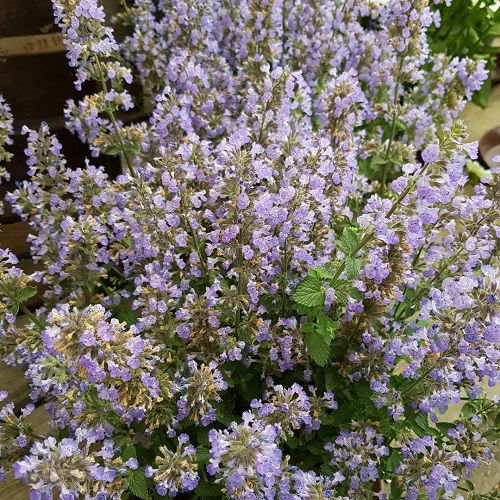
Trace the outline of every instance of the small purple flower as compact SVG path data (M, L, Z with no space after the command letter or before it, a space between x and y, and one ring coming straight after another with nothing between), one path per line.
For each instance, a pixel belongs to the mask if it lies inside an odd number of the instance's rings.
M423 150L421 154L422 158L425 163L435 162L439 157L440 150L439 149L439 145L434 143L430 144Z

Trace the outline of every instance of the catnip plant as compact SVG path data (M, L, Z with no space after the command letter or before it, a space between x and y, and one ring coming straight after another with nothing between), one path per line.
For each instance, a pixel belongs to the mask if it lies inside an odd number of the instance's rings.
M366 1L362 0L137 0L125 3L115 22L125 25L127 36L118 42L98 0L53 0L55 19L62 29L77 88L90 80L99 90L65 106L67 125L95 154L121 155L124 171L113 179L89 157L81 169L67 164L58 140L44 123L38 130L24 129L29 178L6 197L15 212L30 225L31 253L43 270L27 276L8 249L0 253L1 349L6 363L25 366L32 403L21 409L9 402L0 412L1 468L29 485L32 499L205 498L268 499L378 499L459 498L474 494L470 474L492 458L491 444L498 437L498 401L485 390L498 382L499 356L498 263L496 251L500 197L494 171L473 188L467 185L466 159L477 157L477 144L469 143L458 113L487 78L483 61L431 53L426 31L439 20L425 0ZM152 109L147 120L123 124L123 112L137 105L129 89L134 78ZM13 122L9 106L0 100L0 159L5 160ZM28 415L38 406L45 406L51 415L50 433L34 433ZM43 288L43 307L30 311L25 302ZM452 420L443 413L461 403L460 415Z

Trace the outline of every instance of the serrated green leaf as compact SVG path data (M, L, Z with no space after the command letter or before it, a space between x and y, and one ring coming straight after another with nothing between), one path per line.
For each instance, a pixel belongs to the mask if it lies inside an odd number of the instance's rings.
M318 314L317 319L316 329L318 333L324 337L329 345L331 341L335 336L335 332L338 327L338 322L334 321L322 312Z
M207 428L203 428L199 427L197 431L197 442L201 444L207 446L209 445L208 430Z
M401 463L402 458L402 454L400 450L395 448L393 449L392 449L390 454L386 462L386 467L388 471L393 472L394 472L395 468Z
M348 303L349 295L344 289L340 288L341 289L335 289L335 298L336 302L345 307Z
M199 446L196 450L196 455L197 463L201 465L205 465L209 463L210 457L210 452L208 448L204 446Z
M129 308L119 308L114 311L114 313L115 317L121 322L125 322L127 326L131 326L137 322L138 316L135 311Z
M8 311L15 316L18 314L19 310L19 302L15 302L8 306Z
M428 414L421 412L419 412L416 416L409 421L411 426L413 430L419 437L423 437L424 435L437 436L439 432L435 428L431 427L428 422Z
M387 163L385 156L381 155L375 155L375 156L371 158L371 162L370 162L372 166L376 166L383 165Z
M341 378L337 371L336 371L332 368L329 369L327 368L324 373L325 377L325 386L326 390L331 391L336 387Z
M338 240L337 245L346 255L353 254L357 247L359 243L358 237L356 232L353 228L347 227L343 229L342 237Z
M221 486L219 484L213 483L200 482L198 486L194 492L202 498L209 498L213 497L222 498L221 490Z
M133 444L129 444L123 449L121 457L123 460L125 462L131 458L137 458L136 448Z
M128 478L128 484L130 492L136 496L143 500L150 500L151 496L150 498L143 467L141 467L136 470L132 471Z
M473 404L473 403L469 401L462 407L461 412L461 416L464 418L468 419L470 418L477 413L477 410Z
M305 322L300 328L300 330L304 333L309 333L314 332L315 328L315 326L313 322Z
M346 268L345 268L347 279L351 280L357 277L359 273L360 269L359 263L356 259L347 257L346 260Z
M309 356L320 366L325 366L328 360L329 356L329 342L321 335L320 335L315 331L311 332L306 332L305 334L304 341L308 351Z
M330 345L332 338L330 329L322 327L318 325L316 327L316 334L321 336L325 341L328 346Z
M36 295L37 291L37 289L38 288L29 286L24 288L18 292L18 298L20 302L23 302Z
M436 428L444 435L447 435L449 430L455 427L457 425L456 424L449 422L439 422L435 424Z
M322 280L329 280L333 279L334 275L334 274L331 269L328 269L324 267L321 267L316 270L318 277Z
M396 479L391 480L391 494L390 498L392 498L397 499L402 498L403 492L403 490L401 482L400 482L397 477Z
M348 292L350 297L354 299L354 300L361 301L363 300L364 296L362 292L356 288L351 286Z
M293 300L299 304L310 307L319 306L324 305L325 297L325 291L322 282L317 273L309 273L307 277L299 284L293 295Z

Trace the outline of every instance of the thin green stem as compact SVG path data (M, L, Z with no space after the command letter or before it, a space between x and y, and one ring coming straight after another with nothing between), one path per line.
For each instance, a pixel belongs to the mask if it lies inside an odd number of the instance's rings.
M415 380L404 390L401 393L402 396L407 394L408 393L421 383L432 371L436 367L433 365L427 369L424 373Z
M422 245L417 252L412 261L411 269L415 269L421 256L423 252L423 249L427 247L429 245ZM394 315L395 319L398 316L400 307L404 304L404 299L396 305L396 307L394 311ZM404 298L405 296L409 286L405 285L404 285L402 293ZM436 226L438 222L437 220L430 228L430 232L432 232Z
M186 215L185 203L182 197L181 200L182 213L184 222L188 229L192 239L195 250L199 258L202 269L203 274L206 280L209 281L209 274L202 251L200 246L198 237L195 231L189 221L189 219Z
M29 310L24 303L20 302L15 295L12 294L4 284L0 284L0 290L14 303L19 305L19 307L27 317L29 317L31 321L33 321L42 331L45 327L44 322Z
M135 170L133 166L130 158L126 150L124 142L120 132L120 128L115 117L114 113L111 109L107 109L107 112L112 122L114 129L115 136L117 137L121 150L130 173L133 177L137 177ZM99 73L99 78L104 92L107 93L108 91L105 75L100 61L98 56L95 56L98 69Z
M113 293L101 279L99 283L99 284L103 289L107 296L111 297L113 294Z
M385 217L388 218L393 214L407 195L411 192L419 178L420 178L427 169L430 163L426 163L420 171L415 177L415 178L396 199L387 213ZM376 232L372 231L365 235L356 248L348 254L348 257L352 258L366 245L374 238ZM347 264L346 259L344 259L336 271L331 281L332 284L337 280L344 270Z
M288 255L287 238L285 238L284 245L283 268L283 282L282 299L281 316L283 317L285 316L287 296L286 291L288 284L287 276L288 272Z
M187 217L185 217L185 220L190 232L191 236L192 237L194 246L199 258L203 273L205 278L208 280L208 270L206 266L199 242L198 238Z
M126 0L120 0L120 4L124 7L126 13L130 15L132 14L130 7L127 5Z
M458 248L457 252L452 256L443 269L438 273L427 283L420 289L408 305L410 307L417 303L429 289L431 287L438 281L445 271L446 271L455 263L462 253L466 248L466 239ZM470 236L474 236L477 232L484 218L483 216L476 224L475 228L471 232ZM398 321L404 318L398 314L395 318Z
M124 278L124 276L122 272L113 264L111 264L111 269L112 269L122 278Z
M241 300L240 298L243 291L243 282L241 270L243 265L243 249L242 251L243 243L243 222L240 226L240 230L238 236L238 241L236 261L238 272L237 299L237 303L235 315L235 330L236 338L238 338L239 329L241 320ZM238 222L238 211L236 211L236 222Z
M28 309L25 305L26 304L20 303L20 308L23 312L25 314L42 330L45 326L42 320L41 320Z
M400 59L395 87L394 91L393 102L393 110L391 126L391 130L387 147L385 153L384 157L384 161L382 169L382 176L380 188L380 193L382 197L384 195L387 173L387 169L388 161L391 151L392 146L395 136L396 125L397 115L397 104L399 96L399 88L404 60L404 54Z

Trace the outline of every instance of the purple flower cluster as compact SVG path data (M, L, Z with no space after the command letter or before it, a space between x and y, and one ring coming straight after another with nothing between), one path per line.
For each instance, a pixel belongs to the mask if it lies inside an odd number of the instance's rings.
M421 485L425 490L427 496L432 500L439 497L443 492L447 493L452 492L457 488L459 479L465 471L465 476L470 477L470 472L490 460L492 456L485 439L478 432L461 424L448 431L448 441L443 447L438 447L434 439L428 436L412 440L402 447L402 460L396 471L406 493L405 499L414 500L418 497Z
M13 118L9 104L5 101L4 97L0 94L0 162L6 162L10 161L12 154L7 149L8 146L12 144L11 136L13 132ZM1 166L0 169L0 179L3 178L9 180L10 176L5 167Z
M243 423L239 425L232 423L228 430L222 431L211 430L209 436L211 447L209 464L206 470L212 475L222 473L225 479L225 485L230 496L234 498L253 498L261 496L263 498L271 498L278 479L281 473L282 453L276 443L279 432L279 428L254 419L253 414L247 413L243 415Z
M309 388L313 394L310 397L300 385L296 383L287 389L280 385L271 385L272 389L264 394L264 402L260 400L254 400L249 404L255 411L258 418L264 422L279 427L280 435L283 439L287 436L293 436L296 430L302 428L308 433L319 429L320 425L320 414L327 410L335 410L338 406L331 391L327 392L321 397L316 396L313 386Z
M389 448L384 445L384 436L378 433L371 427L352 422L351 427L352 431L345 429L340 432L334 443L325 443L325 449L331 453L331 464L338 468L337 481L347 481L349 486L349 492L353 495L360 491L366 492L371 490L373 482L379 478L378 465L377 457L387 456L389 453Z
M177 437L178 444L175 452L170 451L165 445L160 448L161 456L157 456L155 460L156 464L156 468L149 466L145 470L146 477L152 477L156 485L156 490L159 495L166 496L175 497L178 492L186 492L194 490L198 484L199 478L197 471L196 455L196 451L195 447L189 444L189 436L182 434Z
M183 420L186 418L196 421L201 421L202 425L206 426L216 419L217 413L211 403L221 401L220 393L228 388L228 384L224 381L215 361L210 362L209 365L202 365L198 367L196 361L192 360L187 363L188 375L183 377L179 374L175 375L173 392L182 394L177 403L179 412L176 419Z

